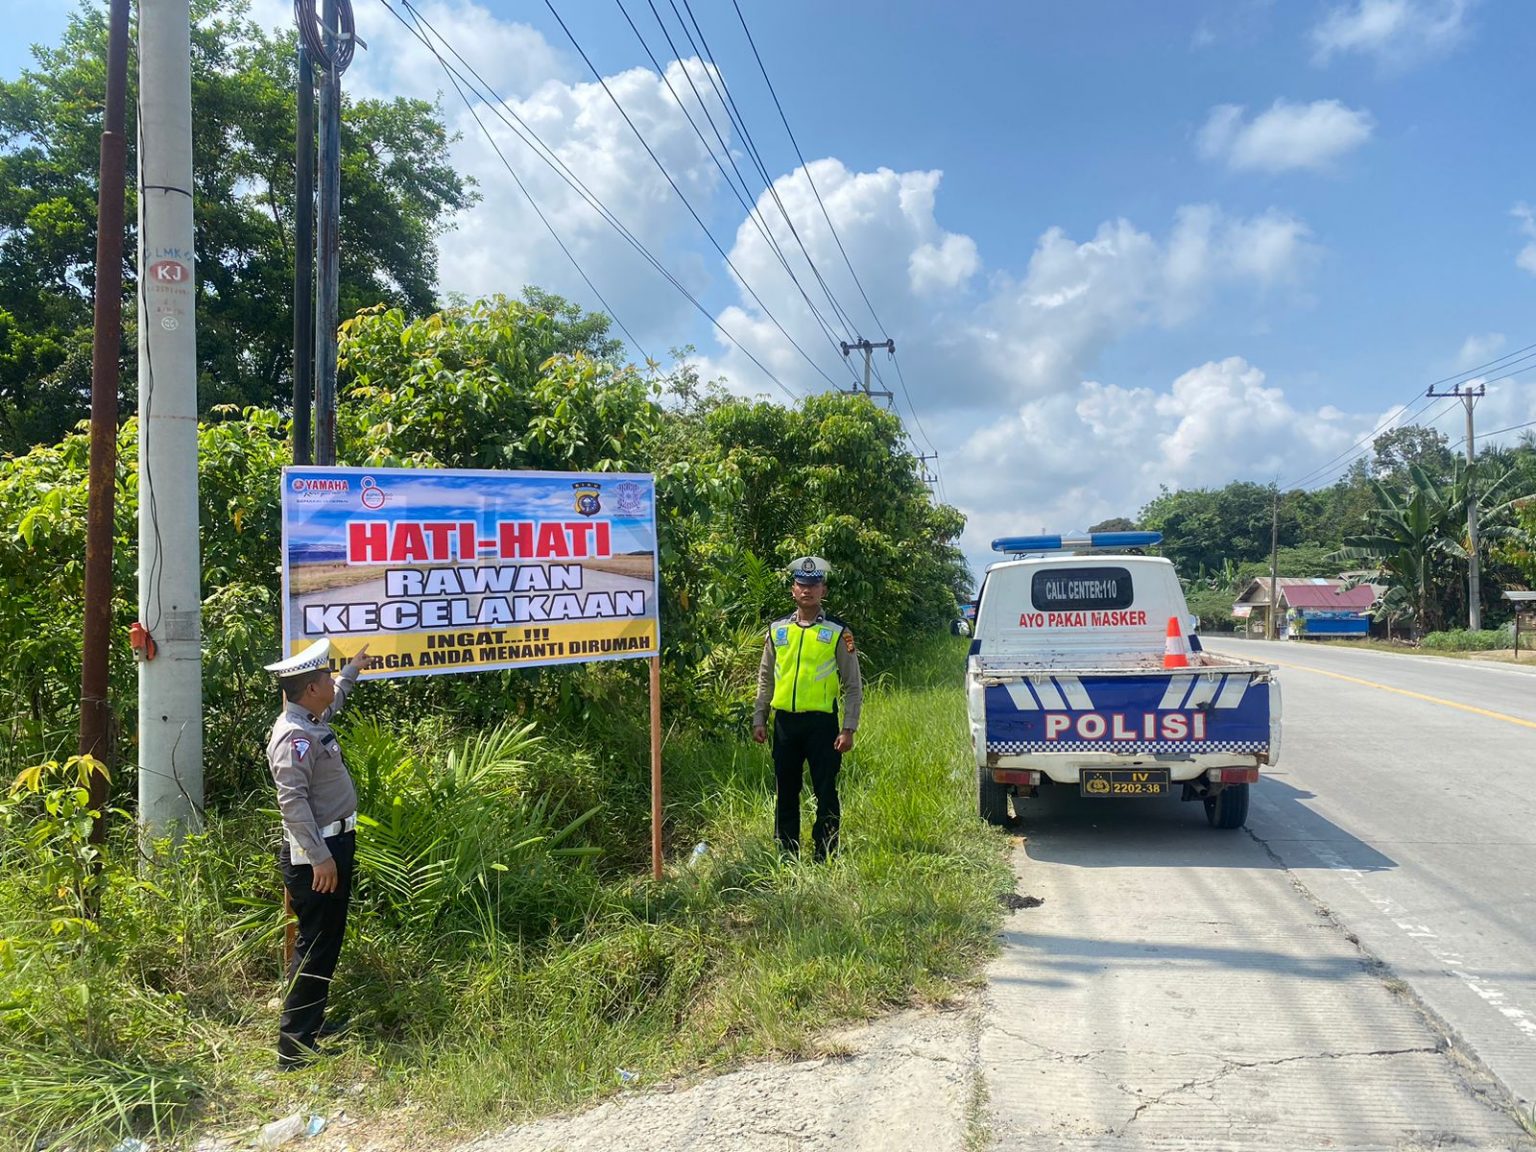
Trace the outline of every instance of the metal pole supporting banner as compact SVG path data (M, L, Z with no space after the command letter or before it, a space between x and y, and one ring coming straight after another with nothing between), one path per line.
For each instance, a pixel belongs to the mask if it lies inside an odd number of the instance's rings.
M89 480L84 599L79 755L109 761L109 680L119 369L122 333L122 297L126 163L125 130L129 0L113 0L110 7L105 105L100 145L89 460ZM90 840L97 844L104 842L108 779L95 772L90 777L90 809L103 814L93 821Z
M651 843L653 880L662 879L662 781L661 681L661 661L659 654L650 658L650 664L651 788Z
M197 452L198 448L189 0L141 0L139 24L139 389L139 622L150 638L139 666L139 819L144 839L184 833L200 819L203 798L200 573Z

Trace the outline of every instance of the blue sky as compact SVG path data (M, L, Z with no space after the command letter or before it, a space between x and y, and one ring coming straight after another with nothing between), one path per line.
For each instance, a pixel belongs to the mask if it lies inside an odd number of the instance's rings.
M855 331L834 320L835 335L881 337L835 246L840 239L897 348L910 397L897 396L916 439L939 450L944 496L971 517L964 548L978 567L996 534L1069 530L1136 509L1167 486L1219 485L1234 479L1328 482L1367 436L1435 380L1536 343L1536 186L1523 116L1534 101L1527 57L1536 8L1487 0L1241 0L1193 3L743 3L742 8L838 233L834 239L806 183L729 0L693 0L693 10L787 210ZM785 396L741 351L749 348L794 395L849 381L838 355L698 141L614 3L557 0L556 7L759 299L745 292L653 166L544 5L518 0L437 0L417 6L734 336L733 344L635 256L603 221L482 109L511 161L613 309L651 356L692 342L705 366L743 392ZM484 199L442 243L443 289L475 295L536 282L599 307L522 198L436 65L377 0L355 0L359 32L371 47L347 78L355 92L435 96L463 135L455 160L480 181ZM24 66L23 43L56 37L67 4L1 0L0 75ZM1536 420L1536 373L1493 382L1477 413L1485 431ZM674 65L645 0L624 0L691 110L690 75L723 125L703 64ZM762 200L769 226L825 313L829 313L774 205ZM1455 441L1462 435L1460 407L1442 402L1424 412ZM289 18L284 0L256 0L255 15L274 24ZM813 370L764 314L765 306L817 362ZM727 127L736 161L750 173L743 139ZM656 4L678 36L671 2Z

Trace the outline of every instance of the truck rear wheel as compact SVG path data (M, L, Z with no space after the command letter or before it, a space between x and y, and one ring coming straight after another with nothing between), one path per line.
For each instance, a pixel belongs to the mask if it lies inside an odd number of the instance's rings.
M1008 789L1006 785L999 784L993 779L991 770L986 767L979 767L978 774L979 815L986 822L995 826L1004 827L1011 823L1008 807Z
M1228 784L1214 795L1204 797L1204 808L1208 822L1213 828L1226 829L1236 829L1242 827L1248 815L1250 784Z

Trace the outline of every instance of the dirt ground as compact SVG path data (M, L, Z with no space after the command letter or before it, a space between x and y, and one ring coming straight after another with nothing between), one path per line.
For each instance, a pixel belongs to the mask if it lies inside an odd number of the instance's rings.
M282 1145L297 1152L706 1152L830 1152L965 1152L968 1126L978 1109L976 1061L980 1024L979 1001L960 1001L947 1008L904 1011L868 1024L829 1033L819 1041L820 1056L796 1061L762 1061L696 1082L638 1083L590 1110L548 1118L467 1139L425 1133L410 1108L356 1121L334 1107L316 1109L331 1117L321 1134ZM229 1152L254 1146L256 1132L248 1131L197 1142L195 1152Z

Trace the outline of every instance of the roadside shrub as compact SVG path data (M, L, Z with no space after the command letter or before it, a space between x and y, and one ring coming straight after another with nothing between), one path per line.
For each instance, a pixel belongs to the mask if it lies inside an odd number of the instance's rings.
M1429 633L1422 638L1421 646L1426 649L1438 651L1490 651L1513 647L1513 630L1507 625L1497 629L1474 631L1462 629Z

